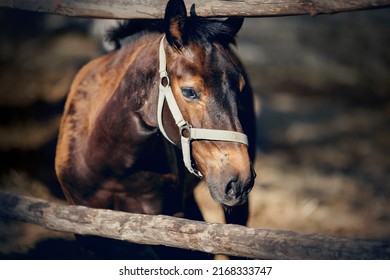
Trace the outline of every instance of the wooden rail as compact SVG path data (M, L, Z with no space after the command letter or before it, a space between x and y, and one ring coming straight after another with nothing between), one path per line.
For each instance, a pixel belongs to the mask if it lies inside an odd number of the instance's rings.
M390 0L346 0L342 1L338 0L185 0L186 5L189 10L192 4L196 4L196 11L199 16L206 17L220 17L235 16L256 17L273 16L302 15L306 14L314 16L320 14L330 14L355 10L381 8L390 6ZM163 16L167 0L58 0L54 1L40 0L0 0L0 7L20 9L38 12L45 12L69 16L119 19L140 18L162 18Z
M207 253L265 259L390 259L390 241L376 241L336 237L317 234L306 234L289 231L285 231L249 228L243 226L215 224L189 220L160 215L150 215L134 214L110 210L94 209L78 206L61 205L34 198L19 196L10 193L0 192L0 216L36 224L51 230L75 233L85 235L94 235L143 244L162 245L206 252Z

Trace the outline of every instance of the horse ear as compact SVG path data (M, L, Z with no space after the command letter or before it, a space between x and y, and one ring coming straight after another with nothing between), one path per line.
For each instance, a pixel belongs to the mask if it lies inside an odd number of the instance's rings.
M242 26L244 21L244 18L242 17L230 17L224 21L223 24L229 28L230 32L230 33L233 37L238 33Z
M180 50L185 45L186 39L186 25L187 13L185 5L183 0L169 0L165 12L165 19L164 17L166 27L165 34L166 32L166 37L170 45Z

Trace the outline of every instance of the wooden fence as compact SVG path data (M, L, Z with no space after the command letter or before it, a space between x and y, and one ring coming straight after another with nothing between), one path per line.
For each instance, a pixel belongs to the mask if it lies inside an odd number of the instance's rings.
M377 241L337 237L318 234L308 234L286 231L251 228L237 225L208 223L160 215L151 215L135 214L109 210L95 209L79 206L61 205L38 199L0 192L0 216L11 219L37 224L51 230L74 233L85 235L94 235L143 244L162 245L217 254L265 259L390 259L390 241Z
M307 15L330 14L355 10L381 8L390 6L390 0L346 0L342 1L336 0L184 0L188 10L194 2L196 7L196 11L199 16L206 17L216 17L239 16L252 17L275 16L298 15L309 14ZM69 16L119 19L138 18L162 18L163 16L167 0L68 0L58 0L54 1L40 0L1 0L0 7L6 7L33 11L59 14Z

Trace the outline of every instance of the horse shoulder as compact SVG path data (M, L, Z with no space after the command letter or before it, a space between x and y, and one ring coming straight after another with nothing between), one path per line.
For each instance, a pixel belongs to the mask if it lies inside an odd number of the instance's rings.
M74 180L78 176L86 176L88 167L83 157L83 153L93 124L93 120L98 113L99 108L103 107L105 91L102 86L104 82L104 72L106 71L107 63L113 56L109 54L92 60L81 68L73 80L66 102L63 115L61 122L56 151L55 166L57 175L63 187L70 181Z

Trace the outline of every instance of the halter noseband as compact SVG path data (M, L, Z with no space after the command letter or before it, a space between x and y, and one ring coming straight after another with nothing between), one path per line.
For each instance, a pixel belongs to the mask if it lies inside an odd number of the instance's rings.
M171 89L168 74L166 70L166 57L164 47L164 40L165 36L164 35L160 42L159 53L159 69L160 77L159 92L157 118L159 129L166 139L175 144L168 136L164 128L162 118L164 101L166 100L169 108L172 114L176 124L180 130L181 146L184 164L191 173L201 178L204 177L199 170L194 169L191 158L191 144L192 140L208 140L219 141L238 142L248 146L248 139L246 135L242 133L234 131L198 128L194 128L184 119L175 99L175 98Z

